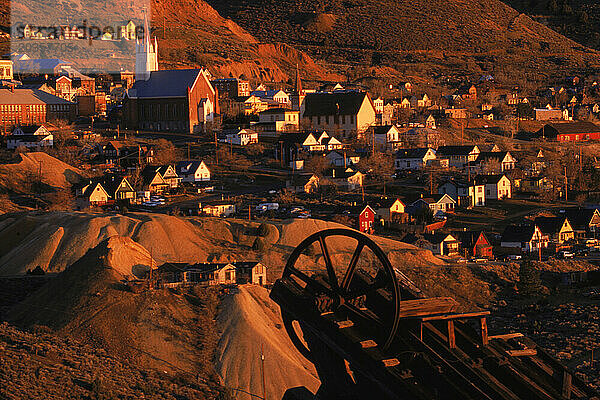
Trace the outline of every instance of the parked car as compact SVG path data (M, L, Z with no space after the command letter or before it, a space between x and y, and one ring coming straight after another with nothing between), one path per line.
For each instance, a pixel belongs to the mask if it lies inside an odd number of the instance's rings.
M569 251L562 251L559 253L559 257L563 259L567 259L572 258L574 257L574 253L573 253Z
M511 261L520 260L522 259L522 256L518 254L511 254L513 255L508 255L506 258L507 261Z

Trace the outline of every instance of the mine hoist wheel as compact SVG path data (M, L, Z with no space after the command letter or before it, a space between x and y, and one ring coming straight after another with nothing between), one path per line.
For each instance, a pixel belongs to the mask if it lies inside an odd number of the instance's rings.
M373 319L372 314L367 314L364 307L360 305L360 300L377 290L384 289L390 296L388 307L390 311L378 321L382 331L380 344L385 350L389 347L395 336L399 325L400 299L400 288L393 268L388 258L382 249L372 239L357 231L343 228L322 230L308 237L297 246L291 254L283 271L282 278L291 278L300 283L311 293L315 296L314 303L320 311L330 311L335 312L346 307L355 313L363 316L367 319ZM379 271L376 278L368 285L357 288L353 282L356 275L361 255L365 249L369 249L375 257L379 263ZM334 259L327 244L327 238L333 237L350 242L358 242L347 265L335 265ZM303 271L301 257L313 244L320 248L326 270L319 274ZM292 342L307 359L312 360L311 352L300 338L293 324L295 319L288 313L283 310L282 315L285 328Z

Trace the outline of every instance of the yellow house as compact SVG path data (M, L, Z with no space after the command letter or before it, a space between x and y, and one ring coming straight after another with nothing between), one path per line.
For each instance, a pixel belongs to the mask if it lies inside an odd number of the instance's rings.
M542 232L546 235L554 242L558 244L563 244L575 238L575 232L568 218L562 216L557 217L539 217L535 219L535 225L539 227Z
M361 134L375 124L376 118L376 112L374 104L368 93L362 92L338 91L340 92L316 93L309 93L306 97L301 110L302 119L316 129L326 131L331 135L339 134L342 137L348 137L354 134Z
M381 220L390 221L390 222L394 220L394 214L405 214L406 205L398 198L391 198L382 200L376 210L376 217Z

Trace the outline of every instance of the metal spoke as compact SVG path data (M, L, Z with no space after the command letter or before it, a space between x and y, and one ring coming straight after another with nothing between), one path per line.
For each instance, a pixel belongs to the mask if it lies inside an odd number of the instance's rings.
M335 272L327 246L325 242L325 238L324 234L319 236L319 241L327 270L331 286L334 292L339 292L339 286Z
M359 242L352 257L343 281L341 287L344 292L348 292L349 287L361 253L365 245L361 242Z
M294 267L291 267L289 272L294 275L295 275L308 285L311 285L316 287L329 294L333 293L332 290L316 280L314 278L310 277L303 272Z

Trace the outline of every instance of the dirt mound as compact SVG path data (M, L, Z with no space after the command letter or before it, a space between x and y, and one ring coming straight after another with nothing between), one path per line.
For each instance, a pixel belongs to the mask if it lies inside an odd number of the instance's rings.
M86 345L74 340L62 338L46 333L28 333L4 323L0 327L0 349L2 356L0 363L0 398L8 400L29 399L43 399L54 400L77 399L127 398L164 400L171 399L217 399L225 390L217 384L209 385L179 376L167 375L136 366L110 355L103 349Z
M269 399L281 399L286 388L304 386L315 392L320 384L313 365L298 352L290 341L282 324L279 307L269 299L267 289L255 286L241 286L238 293L226 298L221 305L217 321L222 334L215 357L216 369L227 387L242 389L254 394L262 395L261 366L261 345L265 359L266 394ZM236 392L236 399L250 400L251 396Z
M42 184L55 189L67 189L82 178L83 172L43 152L21 153L21 162L14 164L8 164L0 165L0 192L1 190L17 193L27 193L33 183L41 181Z

